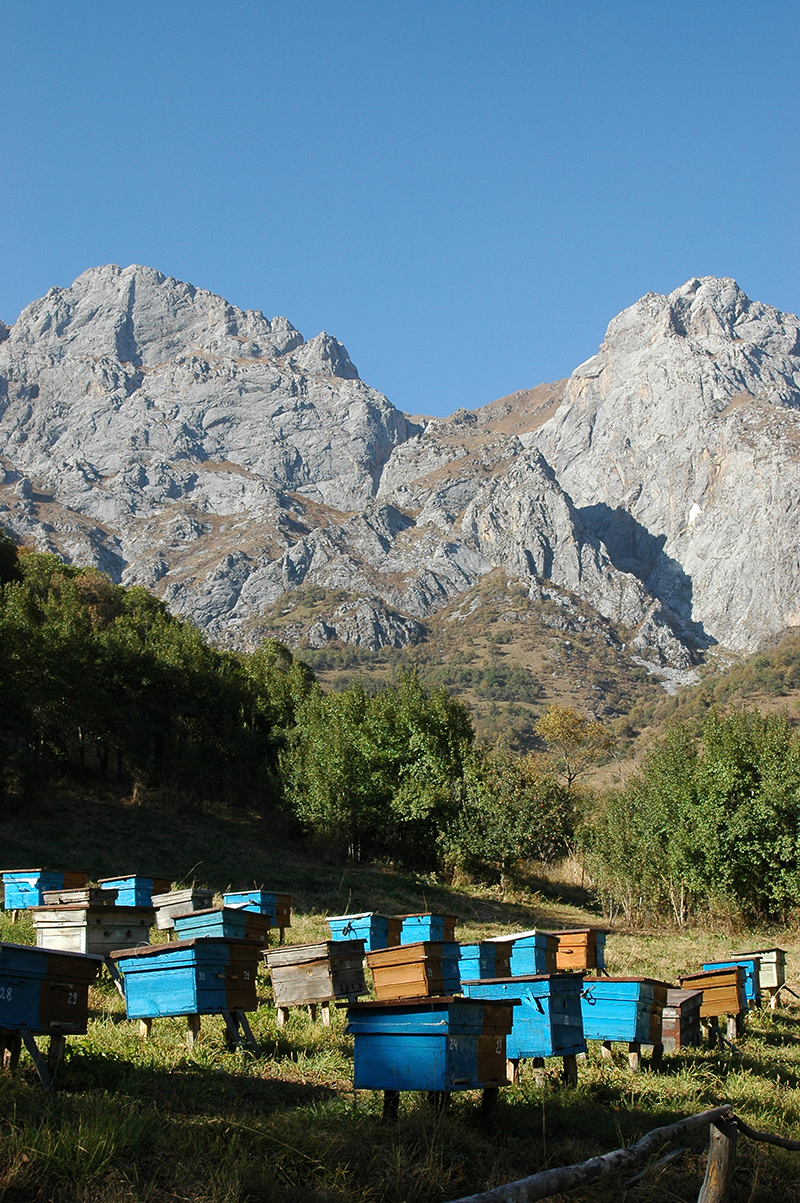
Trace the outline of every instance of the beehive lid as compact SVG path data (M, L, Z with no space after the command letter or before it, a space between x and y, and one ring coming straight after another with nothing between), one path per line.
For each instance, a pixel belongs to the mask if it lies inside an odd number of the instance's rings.
M140 945L132 948L116 950L109 953L112 959L139 958L173 953L196 947L206 950L214 946L226 946L231 945L252 948L257 956L260 951L261 945L256 941L231 937L197 937L188 939L167 942L154 945Z
M264 950L265 959L270 966L294 965L331 958L339 959L347 957L363 958L364 948L364 940L358 940L330 941L300 945L291 945Z
M72 958L78 961L86 961L103 962L104 958L101 955L47 948L42 948L35 945L6 942L0 942L0 957L8 949L12 954L17 951L39 955L45 958L54 956Z
M385 949L374 950L366 954L369 966L382 967L412 963L425 960L429 958L442 959L444 955L442 942L427 941L399 945L395 945Z

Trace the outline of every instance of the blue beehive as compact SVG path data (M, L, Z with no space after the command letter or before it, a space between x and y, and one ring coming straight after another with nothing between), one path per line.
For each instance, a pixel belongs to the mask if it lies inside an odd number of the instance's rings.
M257 1008L256 979L261 950L254 941L207 937L177 941L173 943L115 951L111 955L122 975L128 1018L150 1019L165 1016L198 1015L238 1010L253 1010Z
M465 981L463 987L465 994L471 998L517 1001L513 1014L513 1028L507 1039L507 1057L512 1060L554 1056L571 1056L586 1052L581 1005L582 977L571 974L517 977L491 981Z
M740 965L744 967L745 972L744 987L747 1006L752 1007L759 1005L761 997L760 986L760 958L755 955L751 957L739 957L731 960L707 963L703 964L703 970L709 970L731 968Z
M505 950L509 958L511 976L529 976L555 973L558 942L551 933L533 930L492 938L488 943L496 944Z
M54 891L64 889L80 888L86 884L87 878L86 874L76 872L54 871L39 868L26 870L2 870L4 890L4 910L25 909L42 905L45 891Z
M117 906L129 906L152 907L152 894L160 894L169 890L171 883L168 879L155 878L136 874L100 880L100 885L105 889L117 889Z
M661 1040L662 1011L667 999L668 984L651 979L635 978L599 978L584 981L581 999L585 1038L603 1041L623 1041L631 1043L660 1044Z
M456 918L452 916L423 913L419 914L397 916L401 921L400 944L408 944L422 942L454 942Z
M103 962L102 957L80 953L58 952L26 945L0 943L0 1029L8 1031L28 1031L33 1034L86 1033L88 1011L88 986L95 978Z
M253 911L227 907L208 908L192 912L174 918L174 930L180 940L211 937L215 938L255 940L262 944L267 943L271 924L269 916Z
M365 951L381 950L400 943L401 921L399 917L390 916L374 912L364 912L355 914L328 917L327 921L334 941L343 941L357 939L364 940Z
M272 926L282 930L291 926L291 895L273 892L259 889L223 893L223 902L225 906L240 908L257 912L270 918Z
M512 1026L511 1004L475 999L436 998L427 1000L358 1003L349 1005L347 1031L354 1035L354 1087L358 1089L444 1091L493 1087L506 1084L506 1037Z
M456 994L461 990L460 960L460 946L455 941L442 942L442 972L445 994Z
M491 940L477 943L460 945L459 969L462 982L493 978L501 978L510 976L510 951L507 947Z

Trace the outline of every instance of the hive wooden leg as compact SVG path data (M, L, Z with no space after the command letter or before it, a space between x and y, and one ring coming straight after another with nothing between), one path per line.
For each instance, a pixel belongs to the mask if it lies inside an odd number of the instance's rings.
M506 1076L511 1084L517 1084L519 1080L519 1059L508 1059L506 1063Z
M49 1048L47 1062L48 1070L53 1081L55 1081L56 1076L64 1060L66 1044L66 1037L61 1034L55 1034L50 1037Z
M289 1016L289 1007L278 1006L277 1011L277 1027L283 1027L288 1022Z
M151 1034L152 1018L139 1019L139 1034L142 1040L148 1040Z
M576 1055L572 1054L563 1056L563 1079L568 1086L575 1087L578 1083L578 1076Z
M187 1047L191 1049L198 1043L201 1033L201 1018L199 1014L187 1015Z
M658 1043L653 1045L653 1049L651 1059L651 1068L656 1071L661 1070L663 1063L663 1057L664 1047L663 1043Z
M484 1120L493 1120L496 1115L499 1092L499 1087L485 1087L482 1093L481 1110L481 1115Z
M613 1059L613 1054L611 1041L604 1041L601 1045L601 1055L603 1059L608 1060Z
M261 1050L249 1024L245 1011L241 1009L236 1009L235 1014L242 1032L244 1040L252 1051L258 1056Z
M395 1121L398 1115L400 1096L400 1092L392 1090L385 1090L383 1101L383 1119Z
M279 930L279 944L283 945L285 938L285 928L281 927Z
M326 1001L321 1004L321 1014L323 1026L330 1027L331 1022L330 1003Z
M312 1003L313 1004L308 1004L308 1013L310 1018L312 1022L315 1022L317 1017L317 1005Z
M729 1041L734 1041L739 1034L740 1018L738 1015L727 1015L727 1037Z
M629 1065L632 1072L638 1072L640 1068L640 1060L641 1046L640 1042L629 1042Z
M535 1083L538 1087L544 1085L546 1077L545 1072L545 1065L544 1058L540 1057L536 1057L532 1059L532 1065Z
M721 1042L720 1040L718 1020L716 1016L711 1016L708 1020L708 1043L710 1047L714 1047Z

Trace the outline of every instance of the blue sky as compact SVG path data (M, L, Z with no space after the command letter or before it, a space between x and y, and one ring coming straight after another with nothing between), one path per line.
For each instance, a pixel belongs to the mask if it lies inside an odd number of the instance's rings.
M274 0L137 0L132 4L71 0L0 0L0 318L12 322L26 303L99 263L143 263L221 294L237 305L285 315L309 338L324 328L344 342L364 379L410 413L444 414L567 374L595 351L611 316L649 290L667 292L693 275L733 275L750 295L792 312L800 310L798 48L800 5L794 0L693 0L494 1Z

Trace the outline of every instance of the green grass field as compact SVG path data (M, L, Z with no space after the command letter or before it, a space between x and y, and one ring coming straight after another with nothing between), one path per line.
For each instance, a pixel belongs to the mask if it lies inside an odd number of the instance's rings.
M155 1021L151 1040L143 1043L108 978L91 991L91 1021L87 1037L70 1039L58 1091L45 1095L25 1051L18 1075L0 1074L0 1201L240 1203L438 1203L558 1165L579 1161L631 1142L652 1128L726 1101L753 1127L796 1138L800 1135L800 1005L755 1013L737 1052L697 1049L666 1057L664 1072L631 1074L623 1050L613 1064L601 1061L596 1048L579 1065L578 1089L563 1087L555 1061L542 1087L524 1067L519 1085L503 1089L494 1125L481 1121L478 1093L456 1094L449 1113L434 1112L423 1095L404 1095L397 1125L381 1120L381 1094L352 1090L352 1044L340 1011L327 1030L298 1009L282 1030L276 1024L266 975L259 983L261 1005L250 1021L264 1054L259 1058L226 1051L221 1019L204 1019L201 1044L187 1051L183 1020ZM66 797L33 815L6 820L0 828L3 867L45 864L87 869L94 878L135 870L224 888L256 882L293 893L295 910L290 938L294 942L327 937L324 914L364 908L402 912L439 908L458 915L462 940L525 927L601 922L576 887L541 881L505 902L496 890L466 886L452 888L382 866L334 866L277 840L268 826L245 814L160 814L113 799L89 802ZM632 933L615 928L608 940L609 972L669 979L740 947L777 944L789 950L789 977L800 978L800 935L793 931ZM704 1174L706 1134L685 1140L684 1157L623 1191L624 1175L563 1196L577 1202L695 1200ZM800 1196L800 1155L740 1140L733 1203L795 1203ZM2 917L1 939L33 943L33 928L27 916L14 925Z

